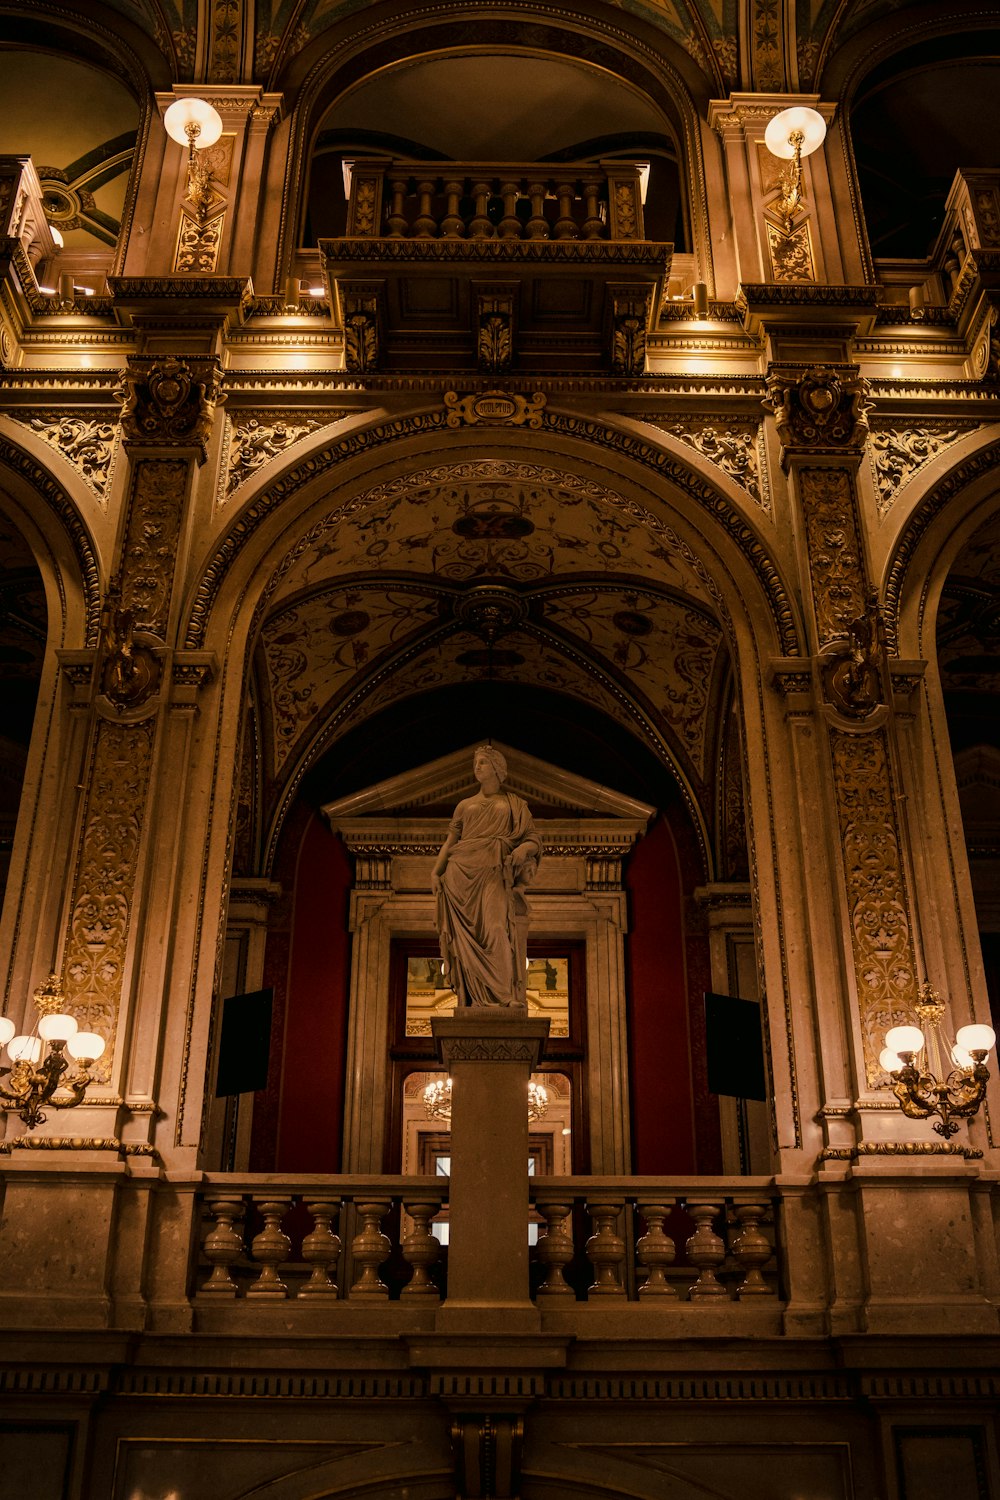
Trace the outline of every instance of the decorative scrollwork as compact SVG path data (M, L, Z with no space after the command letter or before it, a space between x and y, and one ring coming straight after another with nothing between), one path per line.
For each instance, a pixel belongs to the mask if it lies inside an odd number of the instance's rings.
M26 425L45 441L58 450L63 457L75 467L102 501L106 498L112 473L116 431L114 421L67 413L41 413L27 418Z
M204 462L215 409L225 398L220 393L221 370L215 359L184 360L171 356L164 359L137 357L130 360L116 393L122 400L121 421L126 443L135 446L144 445L196 448Z
M767 394L763 403L773 416L782 445L782 460L791 452L861 452L868 433L869 384L853 366L835 367L815 365L807 369L774 366L767 378Z

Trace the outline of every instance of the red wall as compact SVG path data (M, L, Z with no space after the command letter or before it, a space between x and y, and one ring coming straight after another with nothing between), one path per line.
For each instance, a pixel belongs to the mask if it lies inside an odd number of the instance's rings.
M721 1171L717 1101L708 1094L704 1050L703 994L710 986L708 945L701 916L690 896L703 877L695 836L683 814L671 810L659 817L635 849L628 863L626 881L630 904L630 930L626 943L634 1173L647 1175L680 1175Z
M352 869L342 844L315 812L299 805L286 821L274 874L284 890L270 923L265 958L265 984L275 989L268 1091L255 1097L251 1161L253 1171L332 1172L340 1171L350 963L348 908Z

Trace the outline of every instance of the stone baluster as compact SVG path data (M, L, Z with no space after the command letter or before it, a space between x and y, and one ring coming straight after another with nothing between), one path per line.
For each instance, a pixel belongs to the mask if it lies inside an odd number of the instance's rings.
M403 1258L413 1267L412 1277L401 1293L401 1298L438 1299L439 1293L428 1272L438 1257L440 1248L438 1240L430 1231L429 1222L440 1209L442 1200L438 1197L427 1199L409 1199L402 1205L414 1222L413 1229L402 1245Z
M388 236L394 238L405 238L407 233L407 221L404 207L408 184L407 179L394 177L391 181L392 202L390 212L387 219Z
M504 179L501 184L501 194L504 204L504 213L498 226L498 234L501 239L520 239L522 231L521 222L516 212L516 208L520 190L519 181L512 179Z
M575 194L575 185L572 181L562 180L557 183L556 190L559 203L559 215L551 235L556 239L578 239L578 232L576 222L573 216L572 207Z
M605 223L600 214L599 199L602 179L588 176L584 180L583 185L586 208L586 215L582 228L582 238L586 240L601 239L605 234Z
M464 189L464 182L459 179L449 179L444 183L447 204L445 215L441 223L441 238L456 239L465 237L465 225L460 213L459 208Z
M546 183L542 180L532 179L527 186L531 204L531 214L525 227L525 237L529 239L547 239L549 235L549 226L544 214L544 204L546 188Z
M352 1241L352 1253L355 1264L361 1266L361 1274L352 1285L350 1291L350 1298L384 1300L388 1298L388 1289L379 1278L378 1269L389 1257L391 1250L390 1240L381 1232L380 1223L392 1207L389 1199L358 1202L355 1206L361 1221L361 1229Z
M595 1270L595 1281L588 1289L588 1296L625 1296L625 1288L621 1279L621 1269L625 1259L625 1243L617 1231L618 1220L622 1207L622 1200L588 1200L587 1208L596 1229L586 1243L585 1252Z
M640 1300L662 1297L676 1298L677 1292L666 1279L665 1268L674 1262L676 1253L674 1242L664 1231L663 1224L673 1204L671 1200L656 1203L639 1200L638 1207L646 1222L646 1231L637 1242L636 1251L639 1264L646 1272L645 1279L638 1292Z
M417 184L419 199L419 210L413 226L414 238L436 238L438 233L438 224L432 213L432 201L435 189L435 182L431 179L422 179Z
M338 1198L310 1199L306 1205L314 1220L314 1227L304 1238L302 1244L302 1257L312 1268L310 1276L299 1292L300 1296L337 1296L337 1286L330 1273L335 1271L342 1247L340 1238L334 1231L332 1226L339 1214L340 1202Z
M469 225L469 236L473 239L494 237L495 229L488 216L488 207L491 194L491 183L485 180L477 180L473 185L473 195L475 202L475 213Z
M243 1217L244 1205L240 1197L222 1197L209 1199L205 1206L216 1222L204 1243L203 1251L213 1268L209 1279L201 1288L202 1293L233 1298L237 1296L237 1286L231 1275L231 1268L243 1253L243 1237L234 1226Z
M575 1297L573 1289L565 1280L564 1267L572 1261L574 1254L574 1247L571 1234L567 1233L564 1225L567 1218L572 1213L572 1202L565 1200L549 1200L538 1198L535 1206L546 1222L546 1234L538 1240L538 1258L547 1271L546 1279L538 1289L538 1297Z
M257 1205L264 1219L264 1227L255 1237L251 1246L253 1258L262 1265L259 1277L248 1289L247 1297L285 1298L288 1294L287 1285L278 1277L278 1267L289 1258L291 1247L290 1239L281 1229L281 1222L291 1205L289 1198L263 1200Z
M689 1260L699 1271L698 1279L692 1286L689 1294L693 1302L706 1297L728 1296L726 1289L716 1278L715 1271L725 1260L725 1250L723 1240L712 1230L712 1223L721 1211L721 1205L717 1202L687 1202L687 1211L695 1221L695 1231L686 1243L686 1252Z
M749 1296L773 1295L773 1291L765 1282L762 1275L762 1268L772 1257L772 1247L759 1226L768 1211L768 1204L738 1204L734 1212L742 1228L732 1246L733 1256L746 1274L744 1279L737 1288L737 1295L740 1299Z

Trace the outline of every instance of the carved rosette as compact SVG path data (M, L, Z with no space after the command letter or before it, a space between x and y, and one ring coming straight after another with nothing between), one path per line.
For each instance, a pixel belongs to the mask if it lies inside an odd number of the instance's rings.
M66 999L84 1029L96 1031L109 1042L108 1050L93 1074L106 1082L110 1070L132 912L139 851L150 776L155 720L149 719L130 725L101 720L97 727L78 863L74 879L63 966Z
M912 1009L917 997L914 954L908 914L900 832L896 819L896 798L884 730L861 735L838 731L831 732L834 783L849 910L852 951L858 1000L865 1075L868 1087L875 1087L883 1074L878 1060L886 1030Z
M863 550L856 512L853 474L845 468L809 467L799 471L799 484L819 647L823 648L851 634L852 623L864 614L866 604Z
M161 359L139 355L129 360L117 393L122 397L121 424L126 445L133 447L194 448L204 463L216 407L225 399L220 393L221 369L215 358L183 360L172 356Z
M808 368L774 365L768 374L765 407L773 416L782 446L782 463L792 456L828 453L846 456L861 456L868 433L869 385L854 366L813 366Z

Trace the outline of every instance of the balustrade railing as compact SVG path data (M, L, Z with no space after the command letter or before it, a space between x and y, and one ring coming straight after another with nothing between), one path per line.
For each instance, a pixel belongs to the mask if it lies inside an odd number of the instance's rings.
M532 1218L539 1226L531 1280L540 1305L553 1309L583 1302L608 1306L617 1298L663 1309L684 1301L700 1306L780 1300L780 1197L770 1178L660 1180L648 1178L542 1177L529 1180ZM433 1232L434 1222L447 1217L448 1180L429 1177L380 1177L246 1178L219 1174L208 1178L199 1191L199 1248L193 1288L198 1303L243 1299L259 1305L290 1299L374 1306L392 1301L428 1303L446 1296L447 1251Z
M770 1179L740 1179L738 1188L731 1179L691 1179L684 1182L649 1179L561 1178L534 1178L529 1189L533 1207L546 1226L537 1243L537 1299L549 1305L578 1300L599 1302L614 1297L663 1307L682 1299L697 1305L778 1297L781 1277L778 1238L779 1198Z
M397 1298L405 1301L439 1299L435 1268L442 1247L429 1226L447 1204L448 1179L423 1177L256 1179L219 1176L200 1192L202 1235L194 1289L198 1300L246 1299L263 1302L297 1298L375 1304Z
M619 161L594 166L539 164L380 162L364 160L353 163L347 225L348 237L426 240L640 240L644 238L639 166Z

